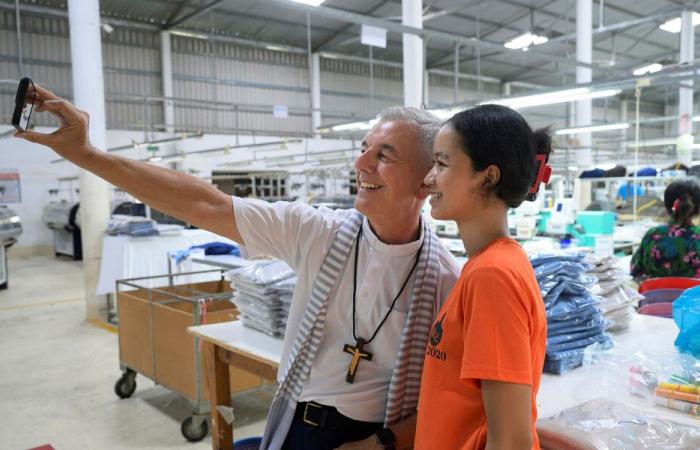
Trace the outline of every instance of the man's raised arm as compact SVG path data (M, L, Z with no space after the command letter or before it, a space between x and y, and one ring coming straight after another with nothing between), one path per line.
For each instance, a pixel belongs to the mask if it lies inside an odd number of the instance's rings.
M17 137L49 147L62 157L108 181L155 209L201 228L229 238L243 245L242 239L236 226L231 197L210 184L187 174L118 156L98 150L90 144L88 134L89 116L84 112L40 86L36 86L35 111L51 113L60 120L60 128L49 134L40 133L31 131L14 133Z

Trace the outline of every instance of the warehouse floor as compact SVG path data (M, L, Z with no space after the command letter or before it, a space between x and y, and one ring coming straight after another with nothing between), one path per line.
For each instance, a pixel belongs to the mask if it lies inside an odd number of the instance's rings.
M180 433L180 423L192 412L187 402L164 388L143 377L137 377L137 390L130 399L120 400L112 389L119 376L118 339L115 333L87 322L85 316L82 263L45 257L9 260L9 289L0 291L0 415L0 448L23 449L50 444L58 450L107 448L114 449L211 449L210 437L196 444L188 443ZM261 435L273 391L271 386L234 396L235 439Z

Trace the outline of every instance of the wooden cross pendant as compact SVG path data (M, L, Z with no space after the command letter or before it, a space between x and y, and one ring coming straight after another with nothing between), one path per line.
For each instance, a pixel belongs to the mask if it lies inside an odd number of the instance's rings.
M364 339L358 338L355 346L348 344L344 345L343 351L352 355L352 359L350 363L346 378L347 383L353 383L354 379L360 359L364 359L371 361L372 357L372 353L362 349L366 343Z

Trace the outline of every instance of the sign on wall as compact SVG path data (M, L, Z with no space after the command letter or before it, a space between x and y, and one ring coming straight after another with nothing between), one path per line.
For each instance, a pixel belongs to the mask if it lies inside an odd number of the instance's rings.
M20 203L21 199L20 176L18 170L14 169L0 169L0 203Z

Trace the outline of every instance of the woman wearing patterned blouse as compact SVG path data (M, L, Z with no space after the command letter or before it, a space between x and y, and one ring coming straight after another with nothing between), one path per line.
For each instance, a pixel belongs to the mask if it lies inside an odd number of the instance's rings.
M681 180L671 183L666 189L664 195L664 201L666 209L670 217L670 224L653 227L647 231L638 249L631 260L631 274L635 277L643 278L680 276L700 278L700 227L693 225L692 220L698 214L700 206L700 186L692 180Z

